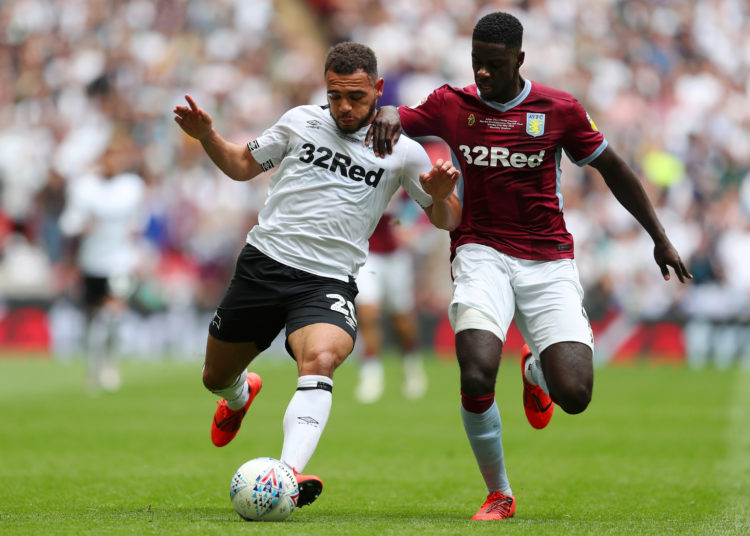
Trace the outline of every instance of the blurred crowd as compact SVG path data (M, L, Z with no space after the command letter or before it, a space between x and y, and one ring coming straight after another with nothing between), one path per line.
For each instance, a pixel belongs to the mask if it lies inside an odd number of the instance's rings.
M220 133L241 144L255 137L291 106L325 102L321 66L328 46L343 40L359 41L375 49L386 84L382 104L415 104L441 84L471 85L470 32L479 16L498 9L512 12L525 24L523 77L574 93L608 140L640 174L672 240L696 277L691 285L665 284L652 257L650 239L615 200L595 171L563 162L564 212L574 238L588 312L594 321L617 312L630 323L674 320L684 324L692 353L716 353L719 340L728 356L750 345L750 43L750 7L745 0L536 0L519 1L406 0L6 0L0 7L0 276L0 300L10 303L35 300L50 303L59 346L73 345L76 282L73 243L61 234L58 223L70 185L96 165L116 133L128 133L132 168L147 184L138 289L132 302L136 315L161 315L177 334L161 328L140 344L150 349L185 344L185 333L206 334L203 313L214 308L232 272L234 259L265 198L267 177L236 184L217 171L195 141L187 138L173 122L171 110L189 92L212 116ZM416 220L409 238L422 273L417 303L425 314L442 315L450 295L447 236Z

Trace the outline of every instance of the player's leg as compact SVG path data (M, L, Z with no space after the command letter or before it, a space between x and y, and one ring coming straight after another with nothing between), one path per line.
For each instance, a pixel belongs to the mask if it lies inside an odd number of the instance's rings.
M513 291L502 256L492 249L481 246L460 247L452 265L454 280L454 293L449 312L451 323L456 335L456 348L461 378L461 414L467 436L488 491L487 499L473 518L479 520L496 520L511 517L515 511L515 502L506 472L502 440L502 426L499 409L495 401L495 386L505 335L513 315L514 307Z
M415 299L413 259L411 253L405 249L401 249L388 256L389 266L384 275L385 281L384 307L390 314L390 319L398 340L402 356L403 379L402 390L405 397L413 399L421 398L427 391L427 377L424 369L423 358L419 350L419 333Z
M298 375L297 390L290 401L283 419L284 438L281 456L281 460L292 468L298 480L299 490L297 506L302 507L310 504L317 499L323 488L323 483L317 476L302 474L317 447L328 420L332 405L333 373L351 352L355 343L351 334L338 326L324 323L307 325L291 333L288 338L288 344L298 363Z
M424 367L423 357L419 350L419 334L417 316L413 309L406 312L392 314L391 320L398 339L403 358L403 383L402 390L405 397L415 399L423 397L427 391L428 383L427 377Z
M574 260L565 259L557 261L541 262L518 260L518 275L516 281L516 321L534 356L539 356L538 363L530 363L525 372L525 379L546 389L552 400L568 413L579 413L586 409L591 399L593 384L593 337L587 316L582 306L583 292L579 282L577 269Z
M250 406L262 387L261 377L253 372L247 373L247 365L260 353L255 342L225 342L208 333L205 361L203 371L203 384L211 392L221 398L218 403L211 426L211 440L218 447L225 446L235 437Z
M95 393L101 389L101 376L109 337L104 304L108 291L106 278L83 275L82 280L83 294L82 298L85 316L84 351L86 370L86 385L90 392Z
M363 341L363 351L360 363L359 374L359 380L355 392L356 399L363 403L373 403L381 398L384 388L384 368L380 356L382 342L381 315L379 306L371 303L357 303L358 329Z
M382 345L381 314L381 309L380 305L384 295L383 281L386 276L387 269L383 264L383 256L376 253L371 253L359 273L357 281L359 292L356 298L356 303L358 323L358 330L363 342L363 349L360 363L358 383L355 392L356 399L363 403L373 403L381 398L384 388L384 369L380 354Z
M259 353L268 348L284 324L283 300L278 300L279 290L275 285L286 268L247 245L239 256L234 276L210 323L203 374L203 384L211 392L221 397L211 425L211 441L217 446L224 446L235 437L250 405L262 387L261 377L254 373L247 373L247 366Z
M254 342L225 342L209 334L207 339L205 359L203 370L203 384L210 391L224 398L230 409L236 410L243 407L249 395L247 391L247 384L244 380L247 375L247 365L260 353Z
M106 334L106 339L99 377L100 384L103 389L109 391L115 391L119 389L122 383L119 359L119 335L122 319L128 308L127 300L134 289L134 281L126 276L115 278L109 278L108 283L109 294L105 299L103 306L99 312Z
M472 519L477 520L498 520L513 516L515 509L515 501L506 472L502 440L502 424L498 407L495 400L494 387L501 358L502 343L499 338L489 331L478 329L467 329L456 334L456 349L461 372L461 386L462 398L461 415L466 433L488 490L488 497Z
M551 345L541 352L540 356L543 373L547 381L550 396L565 412L572 414L581 413L586 409L592 398L594 371L593 370L593 354L591 346L578 342L559 342Z
M284 419L284 440L281 459L298 472L302 472L313 455L327 422L332 405L333 373L349 354L353 347L353 339L346 331L335 325L321 323L306 326L295 331L289 335L288 342L298 364L298 379L297 388L288 406Z
M353 281L347 283L311 275L296 282L297 299L290 299L286 328L288 349L297 362L298 368L297 388L286 410L283 422L284 438L282 448L281 460L292 468L297 475L300 491L297 506L301 507L313 502L322 491L322 482L318 477L300 474L305 468L316 448L324 430L331 410L334 372L352 351L357 333L357 322L354 304L357 288Z

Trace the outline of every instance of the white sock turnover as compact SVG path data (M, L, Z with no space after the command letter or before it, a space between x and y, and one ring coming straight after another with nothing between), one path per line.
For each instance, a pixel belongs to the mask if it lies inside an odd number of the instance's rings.
M234 411L238 410L246 404L249 398L249 388L247 382L247 371L243 371L229 387L211 392L225 399L229 408Z

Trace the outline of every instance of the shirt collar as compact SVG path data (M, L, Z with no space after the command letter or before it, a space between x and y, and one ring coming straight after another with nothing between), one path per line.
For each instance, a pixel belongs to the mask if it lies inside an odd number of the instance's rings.
M526 79L522 91L513 99L505 103L499 103L495 101L488 100L483 98L478 88L476 88L477 95L485 104L502 112L508 111L521 103L529 94L531 90L532 84L530 80Z

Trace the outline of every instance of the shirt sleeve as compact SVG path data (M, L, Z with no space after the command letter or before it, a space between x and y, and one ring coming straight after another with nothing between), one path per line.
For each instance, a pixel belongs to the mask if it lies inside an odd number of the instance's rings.
M563 114L563 120L567 127L563 142L563 148L570 159L577 165L582 167L589 164L601 154L607 146L607 142L602 133L598 131L594 122L577 100L573 100L572 104Z
M408 135L412 137L418 137L431 135L441 137L443 120L438 120L443 116L445 98L444 97L445 89L449 86L445 85L433 91L422 103L414 107L402 106L398 109L403 131Z
M274 125L267 129L257 138L249 142L247 146L254 158L261 166L264 172L278 166L288 151L294 109L286 112Z
M67 198L68 200L62 213L59 219L59 224L61 232L67 236L75 236L83 233L91 217L91 212L89 206L87 193L91 187L94 181L89 177L84 177L68 185Z
M430 170L432 165L427 154L421 146L416 142L412 142L409 146L404 157L404 164L402 169L401 184L404 189L411 198L423 208L433 204L432 197L422 189L419 179L419 175Z

